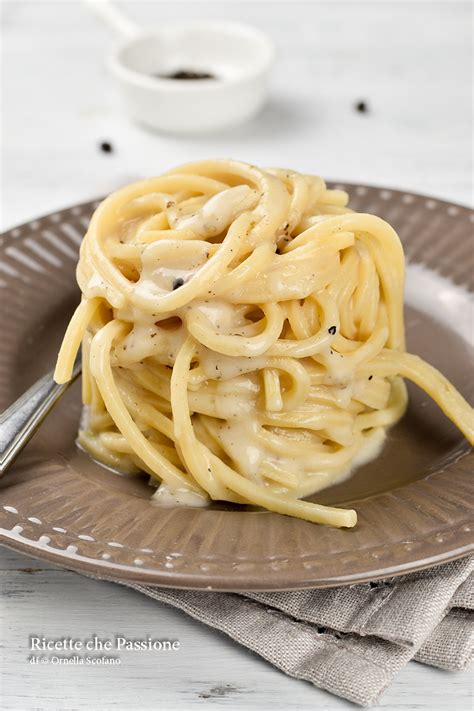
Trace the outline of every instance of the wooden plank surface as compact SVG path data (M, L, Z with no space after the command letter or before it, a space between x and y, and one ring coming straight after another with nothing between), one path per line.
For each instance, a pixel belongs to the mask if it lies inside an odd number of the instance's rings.
M2 710L58 709L72 711L150 709L177 710L200 708L275 711L314 709L338 710L356 708L352 704L315 688L308 683L290 679L267 663L222 635L187 617L182 613L113 583L99 582L65 570L60 570L28 557L0 548L0 626L2 641L0 663L2 684ZM121 666L35 666L28 663L30 636L81 639L91 638L94 634L103 639L119 635L131 639L148 637L181 641L177 652L138 651L120 652ZM468 673L446 673L411 662L398 676L377 707L386 711L414 710L443 711L451 707L459 711L469 711L472 699L472 681Z

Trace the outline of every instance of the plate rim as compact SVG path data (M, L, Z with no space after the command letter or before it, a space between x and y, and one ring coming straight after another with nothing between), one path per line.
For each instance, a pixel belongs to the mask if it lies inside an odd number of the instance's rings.
M223 574L214 575L208 572L200 575L162 569L131 566L92 558L86 555L76 555L66 549L51 547L43 541L20 535L30 530L28 526L18 526L26 520L20 519L11 530L0 528L0 544L8 548L43 559L60 566L109 580L123 580L186 589L207 589L227 591L264 590L289 590L330 587L357 584L389 577L396 577L421 570L469 555L474 551L474 540L460 545L438 545L437 552L419 560L414 553L410 561L381 568L374 556L374 564L364 572L326 577L318 575L313 579L309 571L306 579L297 583L279 585L276 581L263 584L253 575L241 573L223 583ZM349 190L376 191L398 196L398 200L402 201L403 196L408 196L438 205L467 211L473 220L474 211L471 207L420 193L382 186L333 180L327 180L329 186ZM10 228L1 234L0 246L7 246L21 230L31 228L32 224L55 216L57 222L61 223L61 218L75 210L93 210L103 198L96 198L59 209ZM474 462L474 454L472 450L456 461ZM0 524L3 517L2 508L7 510L15 507L0 506ZM436 472L418 481L426 481L435 476ZM469 533L469 527L464 523L462 529ZM365 552L372 549L366 547Z
M248 579L240 577L235 585L221 584L222 575L214 579L206 574L200 577L190 574L180 574L180 585L175 584L175 573L159 573L155 570L138 569L114 563L110 568L102 563L98 565L93 559L82 558L79 565L71 567L70 563L76 560L68 556L61 556L58 548L56 552L32 547L31 543L24 543L0 535L0 545L5 548L17 552L51 563L60 568L110 582L125 582L174 589L221 592L288 592L300 590L323 589L346 587L399 577L429 569L470 556L474 551L474 544L469 544L449 553L431 556L422 562L418 562L409 569L402 564L373 573L369 570L367 573L323 578L319 576L313 580L309 579L296 585L270 585L261 584L254 578ZM113 574L112 570L119 570L122 575Z

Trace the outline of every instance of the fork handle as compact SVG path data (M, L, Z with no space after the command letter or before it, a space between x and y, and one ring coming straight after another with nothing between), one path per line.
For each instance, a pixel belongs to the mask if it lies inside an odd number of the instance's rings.
M56 402L64 393L81 372L81 362L78 358L73 371L71 380L66 383L58 385L54 380L52 371L41 378L13 403L0 417L0 476L2 476L28 442Z

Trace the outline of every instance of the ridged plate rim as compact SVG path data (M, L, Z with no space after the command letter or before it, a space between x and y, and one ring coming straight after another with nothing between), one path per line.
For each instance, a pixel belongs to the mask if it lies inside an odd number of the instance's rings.
M331 586L360 583L391 576L401 575L462 557L474 551L473 523L474 491L473 467L474 453L461 446L456 460L450 462L447 468L401 488L375 496L365 504L370 515L370 506L375 503L383 508L404 501L406 506L413 507L412 495L433 496L433 489L446 493L445 485L457 485L464 491L466 506L454 521L434 527L425 536L367 547L355 552L353 545L338 557L336 568L329 572L331 555L304 556L297 560L289 561L277 554L261 558L240 560L235 554L217 561L194 554L189 560L170 566L170 551L152 551L143 546L130 547L117 541L101 541L88 534L85 529L80 532L57 525L52 511L48 519L38 517L34 504L29 508L20 507L6 486L0 489L0 543L12 549L44 559L61 566L107 579L121 579L171 587L236 591L255 590L281 590ZM404 192L390 188L334 182L333 186L346 188L353 198L406 205L408 211L413 202L424 206L428 214L434 215L441 211L457 223L463 218L473 225L474 211L464 206L412 192ZM52 230L90 212L97 205L97 199L62 209L13 228L3 234L0 243L3 249L10 247L18 250L18 237L27 239L45 225ZM35 462L35 475L41 481L42 466L46 466L48 475L54 470L68 483L67 462ZM460 258L462 269L453 276L445 263L436 264L440 271L458 283L463 282L463 266ZM289 532L301 523L275 514L247 513L286 521L285 525ZM28 474L29 461L22 458L11 475ZM417 262L416 245L408 244L407 256ZM163 516L170 519L181 510L175 509ZM337 533L350 538L351 531ZM69 479L70 492L75 484ZM12 491L17 486L12 478ZM222 516L230 512L215 512Z

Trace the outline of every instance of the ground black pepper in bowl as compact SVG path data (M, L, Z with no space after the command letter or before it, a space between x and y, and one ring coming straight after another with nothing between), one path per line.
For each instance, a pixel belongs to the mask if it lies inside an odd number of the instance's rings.
M199 71L187 69L179 69L175 71L167 74L158 73L154 75L156 78L160 78L178 80L195 80L212 79L216 79L215 75L205 71Z

